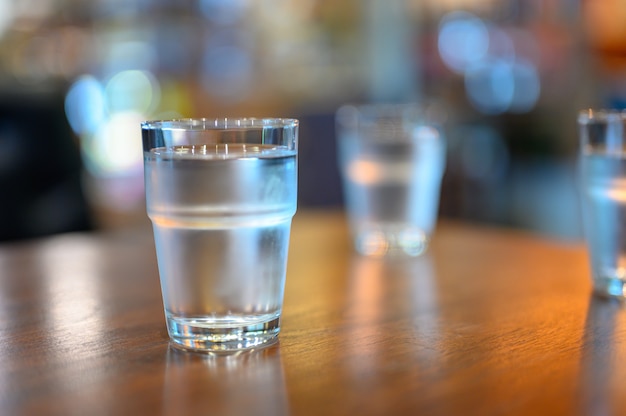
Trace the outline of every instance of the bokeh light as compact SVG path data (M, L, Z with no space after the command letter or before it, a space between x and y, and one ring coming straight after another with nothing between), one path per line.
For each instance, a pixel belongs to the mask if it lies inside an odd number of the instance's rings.
M446 65L452 70L462 75L470 66L474 65L484 59L487 53L489 46L489 35L488 30L484 22L479 18L467 12L458 11L449 13L442 19L439 30L438 41L438 47L441 57Z
M160 85L153 74L147 71L133 70L124 70L113 75L104 85L92 75L80 76L69 88L65 101L65 110L68 121L81 140L81 146L87 169L96 176L123 176L140 172L142 161L141 140L139 126L141 122L147 119L159 107L161 95Z
M472 106L484 114L495 115L507 112L520 113L531 111L539 100L541 88L539 74L533 57L522 56L522 52L515 49L516 40L524 45L523 51L533 50L532 45L528 46L529 38L524 31L508 32L492 22L488 22L468 12L456 11L444 16L440 23L438 37L438 49L443 62L452 71L463 76L467 97Z
M10 27L13 20L13 12L14 4L13 0L0 0L0 36Z
M154 76L147 71L127 70L115 74L107 83L105 89L106 100L109 113L113 114L121 112L135 112L148 115L158 106L160 99L160 90L159 85Z
M500 59L486 60L466 71L465 76L465 85L467 94L470 101L479 111L489 114L498 114L504 112L509 108L513 98L515 89L515 84L512 67L510 63Z
M541 89L539 74L535 65L523 60L516 60L513 66L513 72L515 88L514 93L510 107L510 111L516 113L522 113L530 111L536 104L539 98Z
M146 119L143 113L129 111L114 114L106 121L93 137L88 152L89 159L96 165L91 167L100 175L118 175L122 173L136 172L141 171L143 158L141 132L138 126Z
M67 118L74 132L80 135L91 135L95 133L99 127L106 119L106 105L105 101L104 90L100 82L94 77L90 75L83 75L76 80L70 87L67 93L65 101L65 110Z

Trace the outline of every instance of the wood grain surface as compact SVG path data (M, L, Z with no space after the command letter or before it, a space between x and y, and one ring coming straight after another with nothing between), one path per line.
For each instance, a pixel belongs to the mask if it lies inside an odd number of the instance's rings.
M296 215L292 235L280 341L267 348L228 355L188 353L170 346L166 333L152 236L147 226L122 232L69 234L33 241L0 245L0 415L573 415L626 415L626 313L620 303L593 298L590 292L587 257L582 243L567 243L517 231L448 222L440 223L428 254L414 259L369 259L353 255L343 214L338 211L301 211Z

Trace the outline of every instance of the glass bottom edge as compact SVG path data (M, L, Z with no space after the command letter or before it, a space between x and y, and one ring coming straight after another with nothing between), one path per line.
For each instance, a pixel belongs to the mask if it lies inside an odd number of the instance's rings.
M593 277L593 293L601 297L620 299L626 299L626 281L622 278L618 277L606 276L600 277Z
M223 324L212 326L204 322L199 324L196 320L176 318L169 316L166 318L169 337L175 347L198 352L225 352L245 350L270 345L276 340L280 331L280 317L275 317L266 321L250 323L235 323L228 325Z
M430 235L420 229L400 230L380 228L381 229L366 229L360 230L354 234L353 238L355 251L361 255L375 257L416 257L425 253L428 249L430 241Z

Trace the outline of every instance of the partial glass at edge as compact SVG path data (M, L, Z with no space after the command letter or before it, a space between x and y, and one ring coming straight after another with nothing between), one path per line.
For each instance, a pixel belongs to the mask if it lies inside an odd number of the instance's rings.
M579 112L578 121L580 131L579 174L584 231L590 259L590 264L594 292L602 296L622 298L626 297L626 153L624 145L626 141L626 112L606 109L589 109Z
M192 119L148 122L142 124L147 211L152 222L168 333L174 344L187 349L202 351L231 351L266 345L276 339L279 332L285 281L291 220L296 211L297 191L297 143L298 121L289 119Z

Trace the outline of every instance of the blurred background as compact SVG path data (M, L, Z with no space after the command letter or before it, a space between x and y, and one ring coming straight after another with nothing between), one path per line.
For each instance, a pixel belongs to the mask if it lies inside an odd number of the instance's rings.
M626 107L626 2L619 0L137 0L0 0L0 240L7 241L67 231L124 227L146 222L139 122L143 120L182 117L280 116L301 118L299 209L341 206L342 200L335 154L334 112L342 103L360 101L424 101L437 103L447 114L448 163L443 185L440 212L442 217L528 229L558 238L577 239L581 235L575 173L577 138L576 114L581 107Z

